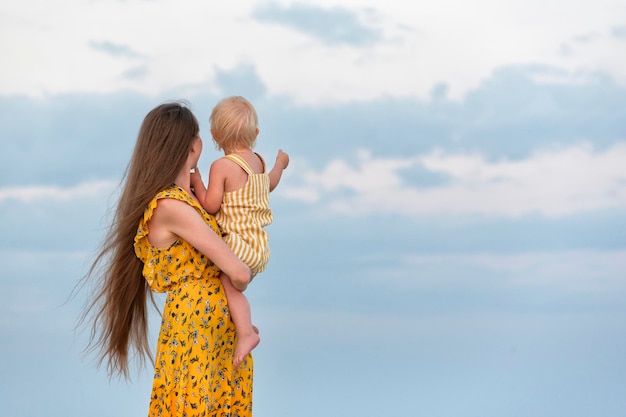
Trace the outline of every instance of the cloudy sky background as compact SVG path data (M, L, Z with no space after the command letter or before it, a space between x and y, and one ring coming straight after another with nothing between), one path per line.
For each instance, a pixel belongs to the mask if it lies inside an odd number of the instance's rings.
M425 4L404 1L218 2L161 0L95 1L74 0L13 2L0 1L0 251L0 333L0 416L131 416L146 414L151 384L151 369L138 369L132 382L111 380L80 355L87 335L73 330L86 293L68 298L95 253L144 115L163 100L187 99L199 119L206 146L200 166L205 174L218 153L211 147L208 120L212 106L224 95L244 95L257 106L261 132L257 148L271 162L279 147L290 153L291 163L271 200L276 220L270 228L273 256L269 268L249 289L255 323L262 329L262 343L255 351L255 417L383 416L476 417L622 416L626 405L626 85L626 0L442 1ZM154 315L152 332L158 331L159 319Z

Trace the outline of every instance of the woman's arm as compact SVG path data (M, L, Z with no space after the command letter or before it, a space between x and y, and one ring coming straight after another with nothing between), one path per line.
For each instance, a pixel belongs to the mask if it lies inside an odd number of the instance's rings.
M150 232L149 238L152 244L158 247L168 246L179 237L188 242L218 266L230 279L234 287L241 291L245 290L251 279L251 272L248 266L239 259L230 249L218 234L209 227L195 209L186 203L175 199L160 199L149 224Z

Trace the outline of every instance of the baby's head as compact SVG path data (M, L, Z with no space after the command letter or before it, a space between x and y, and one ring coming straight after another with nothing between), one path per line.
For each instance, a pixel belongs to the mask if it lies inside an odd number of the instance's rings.
M222 99L214 108L209 119L211 128L211 133L218 149L233 151L237 149L248 148L253 148L258 134L258 119L256 111L250 102L241 96L233 96Z

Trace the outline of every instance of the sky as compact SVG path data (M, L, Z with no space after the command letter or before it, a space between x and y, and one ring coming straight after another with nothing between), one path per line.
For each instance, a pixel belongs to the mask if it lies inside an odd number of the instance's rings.
M76 290L100 244L143 117L155 106L169 100L186 100L200 121L205 147L199 166L205 178L211 162L221 155L212 147L207 116L223 96L244 95L255 105L261 121L257 149L271 163L280 148L292 159L270 201L276 219L268 228L273 255L268 268L246 291L263 340L255 351L254 413L255 417L413 416L436 417L622 417L626 404L626 79L626 0L494 0L422 2L363 0L205 2L201 0L36 0L20 2L0 0L0 265L0 404L0 417L146 416L151 386L151 367L135 366L131 381L112 379L83 353L88 335L75 325L89 292ZM151 313L151 334L158 332L159 316Z

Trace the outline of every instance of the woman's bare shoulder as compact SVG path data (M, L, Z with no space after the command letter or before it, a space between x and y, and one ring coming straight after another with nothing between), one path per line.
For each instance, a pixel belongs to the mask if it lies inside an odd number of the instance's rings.
M165 247L171 245L179 236L182 223L188 222L195 217L200 217L195 209L183 201L172 198L163 198L158 200L157 206L149 223L149 241L156 247Z

